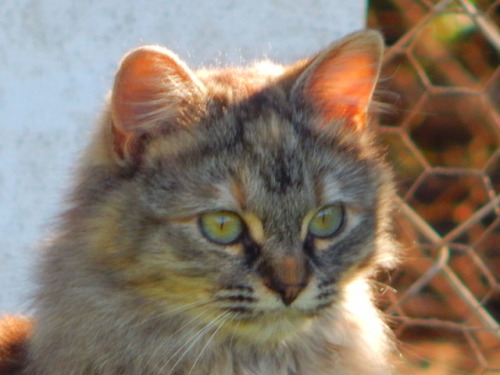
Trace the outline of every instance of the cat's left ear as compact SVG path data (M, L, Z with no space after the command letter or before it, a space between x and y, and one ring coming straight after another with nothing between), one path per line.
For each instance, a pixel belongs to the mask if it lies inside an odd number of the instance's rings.
M205 87L196 76L175 54L164 48L153 46L145 46L132 51L122 61L116 77L111 97L111 108L113 140L114 151L121 160L127 163L136 162L140 157L145 144L145 138L150 137L157 131L174 131L185 123L189 123L189 116L193 116L196 112L196 103L201 103Z
M322 125L327 125L333 121L337 121L356 130L361 130L366 126L368 110L377 81L380 70L383 51L383 39L377 31L365 31L352 34L328 47L311 60L297 80L292 90L292 96L297 102L308 104L319 117Z

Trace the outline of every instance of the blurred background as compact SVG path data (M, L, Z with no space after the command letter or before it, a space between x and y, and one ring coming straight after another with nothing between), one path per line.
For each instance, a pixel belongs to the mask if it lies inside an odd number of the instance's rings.
M398 219L398 234L405 248L401 267L382 281L391 287L382 287L382 305L400 342L402 374L468 374L487 375L500 374L500 195L500 67L500 1L484 0L370 0L367 26L383 31L388 48L385 58L383 80L379 86L380 99L395 106L380 116L379 129L397 173L401 207Z
M400 209L397 214L397 234L404 246L403 262L397 271L380 276L381 306L397 336L402 355L398 364L401 375L500 375L500 114L500 0L296 0L256 0L248 3L231 0L146 0L142 2L88 0L80 3L69 0L3 0L0 11L0 313L29 312L31 266L44 239L50 236L51 221L63 204L64 194L71 180L71 169L95 122L121 56L128 50L142 44L163 44L178 53L190 66L242 64L264 57L286 63L311 54L341 36L367 26L382 31L387 43L382 80L377 90L378 99L392 105L380 116L378 129L397 174Z

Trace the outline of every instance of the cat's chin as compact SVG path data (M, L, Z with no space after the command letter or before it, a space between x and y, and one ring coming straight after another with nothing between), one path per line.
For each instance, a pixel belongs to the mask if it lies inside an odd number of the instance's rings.
M262 313L251 317L246 317L242 319L236 319L227 324L224 330L231 339L236 339L247 342L258 344L280 343L298 338L311 327L316 318L314 314L297 311L276 310L276 311Z

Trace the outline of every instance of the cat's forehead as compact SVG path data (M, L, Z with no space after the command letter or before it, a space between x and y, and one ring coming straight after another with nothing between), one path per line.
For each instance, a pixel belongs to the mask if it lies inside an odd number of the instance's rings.
M176 188L169 189L176 195L183 195L195 209L198 203L200 210L249 208L262 214L269 212L276 214L284 210L276 210L276 206L292 208L302 212L333 201L359 201L358 189L368 183L361 163L353 161L356 153L351 149L350 154L337 148L334 142L326 142L311 130L312 124L307 123L308 118L294 111L283 91L273 89L260 92L246 99L223 108L215 108L212 113L198 123L191 124L192 130L168 134L152 143L148 150L150 159L156 160L152 165L156 166L150 176L155 175L159 185L168 184Z

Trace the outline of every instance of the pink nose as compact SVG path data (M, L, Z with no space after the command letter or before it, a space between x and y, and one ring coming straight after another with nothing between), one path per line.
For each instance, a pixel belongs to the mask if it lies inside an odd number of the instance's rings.
M275 285L273 288L280 296L284 304L288 306L296 300L298 296L305 287L307 285L304 283L302 284L295 284L291 285L289 284Z
M288 306L294 302L302 291L307 285L309 271L303 259L293 256L286 256L274 262L267 279L266 286L280 296L284 304Z

